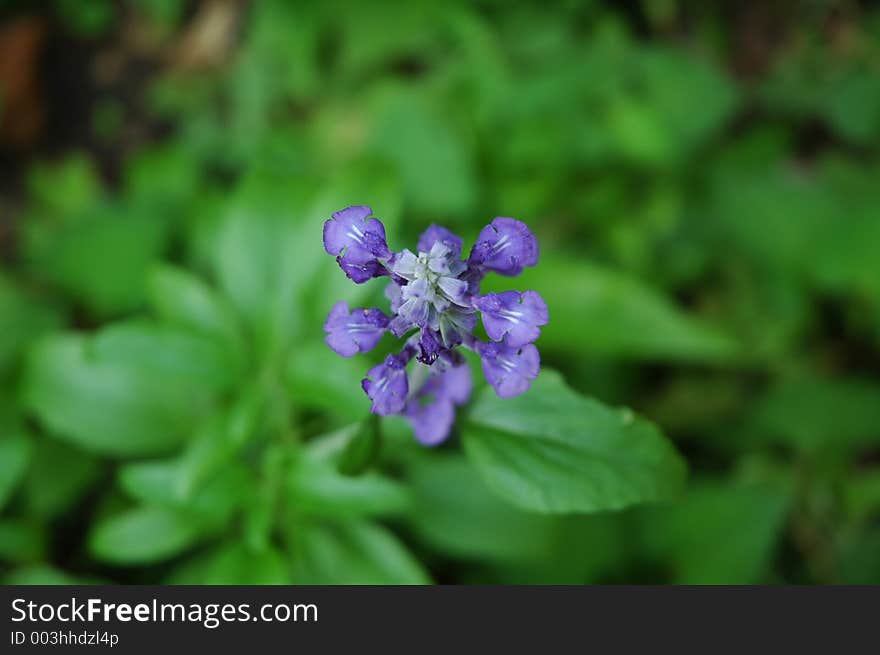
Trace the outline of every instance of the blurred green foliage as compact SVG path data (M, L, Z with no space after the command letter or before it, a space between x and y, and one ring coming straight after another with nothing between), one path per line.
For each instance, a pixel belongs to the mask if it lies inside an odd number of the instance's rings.
M56 2L43 7L63 43L97 63L108 50L132 59L132 82L103 89L90 79L83 92L96 95L74 141L23 155L4 188L14 212L0 288L0 573L5 583L128 582L153 583L634 583L880 583L880 164L880 11L851 3L720 3L613 3L385 2ZM323 344L322 322L335 300L382 305L382 285L351 285L321 247L321 224L331 212L352 204L369 204L387 226L392 249L406 246L431 222L446 224L471 241L492 216L516 216L534 228L541 242L541 262L516 281L547 298L551 319L539 341L545 369L529 394L504 402L479 385L448 446L424 450L400 419L373 420L358 381L392 341L383 341L371 357L340 359ZM120 34L139 35L125 56Z

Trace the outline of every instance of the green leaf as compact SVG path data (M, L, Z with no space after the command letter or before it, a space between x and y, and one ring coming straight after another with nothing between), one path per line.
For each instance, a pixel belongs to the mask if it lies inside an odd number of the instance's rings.
M215 523L221 523L249 495L248 488L253 484L249 477L247 467L238 455L253 435L260 418L260 412L264 401L257 388L248 389L224 412L219 412L208 418L197 430L180 454L168 459L137 462L123 466L119 472L120 485L132 498L146 503L186 509L212 516Z
M843 483L842 496L843 504L849 517L856 522L867 521L872 515L880 515L880 469L871 469L849 475Z
M72 31L82 37L95 37L108 30L113 23L117 9L115 4L109 0L99 0L85 4L79 3L72 0L58 0L54 4L54 9L60 16L61 22Z
M286 585L291 583L289 565L281 553L272 547L261 550L255 550L242 543L231 543L222 545L211 551L196 556L176 569L165 584L180 585Z
M169 460L142 462L125 465L119 471L120 484L130 497L142 503L185 512L201 525L208 527L223 527L233 514L246 500L255 481L243 464L227 464L222 475L217 475L197 486L192 479L192 474L186 455Z
M46 546L44 533L34 525L22 521L0 520L0 560L19 563L27 563L42 559L45 555Z
M197 525L185 514L164 508L141 506L102 520L94 528L89 537L89 548L93 555L101 561L121 565L140 565L162 561L180 553L193 545L201 535Z
M483 390L473 406L464 427L464 450L491 489L513 504L524 509L545 513L590 512L619 509L638 503L661 501L675 496L682 487L686 470L683 460L654 425L636 416L629 409L613 409L578 394L566 386L559 374L545 368L528 392L514 399L499 399L491 389Z
M573 353L672 361L726 361L737 354L737 346L730 338L714 328L685 313L657 292L635 279L589 263L548 255L535 267L524 272L517 282L519 288L536 289L548 303L550 322L542 330L539 348L569 357ZM497 291L510 286L506 281L491 277L486 280L487 291Z
M0 434L0 509L1 511L9 499L16 490L26 471L32 454L31 441L22 434Z
M868 379L831 379L809 378L779 383L770 389L755 405L751 429L761 441L776 441L807 451L815 451L824 447L834 447L838 449L864 448L880 443L880 385Z
M44 276L94 313L102 316L113 315L138 308L145 299L147 277L149 270L164 248L168 233L166 221L135 206L113 205L107 204L96 208L62 226L53 227L40 222L34 223L27 232L24 247L29 265L36 275Z
M755 584L763 581L773 548L781 533L789 501L788 492L770 487L751 487L723 486L717 483L698 485L677 505L647 510L641 540L644 548L670 565L674 582L684 584Z
M347 442L337 461L337 468L341 474L352 476L360 474L367 470L377 459L381 446L381 427L378 415L371 414L360 425L358 429Z
M28 514L44 519L53 518L73 507L97 480L101 473L101 465L95 457L67 443L48 437L41 437L36 443L30 468L24 483L24 496Z
M44 339L33 348L28 357L23 385L23 400L26 407L48 428L59 436L91 452L120 456L132 456L158 454L171 450L189 430L199 403L197 394L154 373L125 363L109 361L97 357L88 338L73 334L63 334Z
M371 147L373 152L395 163L403 181L407 200L415 209L434 215L462 215L472 208L477 196L477 190L473 151L468 148L450 121L446 120L418 95L407 90L393 89L391 94L381 102L371 138Z
M102 192L100 177L92 160L84 153L73 153L57 163L47 164L43 163L33 166L27 173L27 186L31 199L50 220L62 220L70 216L80 214L94 207L101 198Z
M107 582L73 575L44 564L36 565L23 567L12 570L2 581L7 585L73 585L103 584Z
M238 345L241 337L235 314L223 298L201 280L185 270L166 265L153 269L149 281L149 293L152 305L158 316L168 323L192 329L224 341L230 346Z
M786 114L790 122L794 119L803 123L821 117L841 136L858 144L871 145L876 137L880 124L880 84L869 60L861 56L841 58L830 57L820 49L801 49L798 53L781 59L772 75L765 83L761 93L764 100L775 112Z
M626 98L626 103L611 110L608 115L609 125L617 140L617 145L626 156L641 164L667 165L682 160L721 128L732 112L736 104L735 88L719 69L705 59L690 57L683 53L670 50L644 48L635 52L634 65L626 90L631 91Z
M180 457L180 476L178 482L183 493L189 494L217 474L223 475L229 465L237 459L240 451L252 442L252 438L257 435L260 427L266 402L265 393L259 384L245 386L237 398L226 411L215 415L201 427Z
M430 3L414 3L392 9L396 20L388 21L390 4L379 3L371 6L355 5L339 16L339 27L343 36L340 44L339 65L346 75L364 75L385 66L392 65L394 61L422 48L431 47L431 41L438 38L437 23L450 16L446 11Z
M835 83L829 93L823 95L826 117L839 134L852 141L870 146L875 143L880 130L880 83L874 70L861 70L842 75Z
M294 565L294 580L296 584L353 585L381 584L388 585L411 585L428 584L430 579L418 561L392 533L380 525L364 521L353 521L333 524L303 524L300 531L295 536Z
M712 212L717 215L725 242L738 251L746 255L757 265L764 267L770 265L797 271L809 267L811 243L817 227L833 208L829 207L830 198L824 186L802 176L796 175L779 163L758 167L747 165L729 170L719 167L713 170Z
M877 167L827 155L807 171L794 171L786 160L755 163L749 161L731 162L714 170L710 212L715 216L722 240L737 254L745 257L767 284L779 286L785 276L802 283L807 282L825 292L853 292L877 296L879 265L875 255L880 244L880 223L875 219L879 196L876 185ZM846 216L847 229L841 229L840 216Z
M285 372L285 382L294 403L301 407L319 409L338 419L340 423L359 421L369 413L370 403L360 384L360 380L364 377L369 366L366 362L357 358L344 358L334 353L326 343L317 340L306 342L298 346L289 359Z
M607 126L616 148L625 158L639 164L657 167L672 163L679 152L671 134L663 123L662 118L656 110L643 102L641 98L618 99L608 109Z
M822 290L834 293L852 293L873 298L875 309L880 298L880 261L876 256L880 243L880 223L877 219L877 208L880 203L880 189L875 185L880 165L869 166L858 160L832 155L823 158L812 183L817 186L827 186L828 193L835 198L830 209L818 224L812 239L812 252L807 256L811 264L806 267L806 272ZM847 229L841 229L839 220L842 215L847 217Z
M58 322L56 314L47 303L39 304L34 302L15 286L14 281L0 271L0 378L18 361L18 357L28 342L38 337L43 333L56 326Z
M551 548L538 560L515 562L497 567L498 577L492 581L507 584L595 584L617 580L631 558L631 532L629 528L630 513L621 512L555 517L558 523Z
M171 29L178 25L186 8L175 0L142 0L138 6L138 10L150 21L165 29Z
M120 367L128 368L164 381L170 384L191 387L196 393L208 391L217 392L229 389L239 378L243 370L242 353L215 339L199 335L187 330L148 321L130 321L112 325L104 329L95 336L90 345L90 351L95 358Z
M876 556L880 549L880 529L874 527L852 536L846 540L841 549L841 563L840 582L844 584L873 585L880 585L880 559Z
M321 516L372 516L400 514L409 507L410 497L403 485L377 473L368 473L357 477L341 474L332 464L306 455L291 472L288 482L289 503L298 513Z
M199 184L201 168L191 151L182 145L181 141L167 140L161 145L136 151L127 161L124 176L126 195L138 203L153 207L157 211L169 212L180 208L184 202L201 191Z
M538 560L548 555L558 534L558 518L521 511L504 502L491 492L474 468L462 455L446 455L432 451L425 457L418 457L406 465L406 478L411 486L414 499L411 510L407 514L407 521L421 540L443 553L461 558L507 562Z
M119 469L119 477L120 485L132 499L147 503L163 506L180 507L190 498L191 494L182 484L181 466L178 458L168 460L140 462L125 465Z
M321 223L319 217L304 216L308 193L297 180L265 174L253 174L239 186L224 216L215 239L213 265L220 287L239 312L257 329L261 337L272 342L289 337L297 328L297 295L309 281L320 257L326 255L320 247Z

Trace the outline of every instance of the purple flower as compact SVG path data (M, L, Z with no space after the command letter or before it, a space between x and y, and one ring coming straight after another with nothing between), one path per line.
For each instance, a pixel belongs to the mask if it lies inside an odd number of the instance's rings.
M333 306L324 325L324 330L327 334L325 340L334 352L345 357L350 357L359 352L366 352L372 349L379 341L386 330L390 319L379 309L356 309L349 313L348 303L340 301Z
M387 245L384 225L378 219L370 218L372 210L365 206L352 206L333 214L331 219L325 222L323 232L324 247L328 254L335 255L340 266L349 278L358 284L387 273L382 261L392 255Z
M372 401L371 412L380 415L387 415L400 413L405 407L409 387L406 372L406 366L408 359L403 355L388 354L384 362L370 369L362 382L362 387Z
M449 365L443 370L432 373L426 382L407 403L404 414L413 428L416 437L422 444L430 446L439 444L449 436L455 416L455 406L463 404L469 399L472 388L470 369L466 363L462 361L456 365Z
M393 253L386 244L385 228L368 207L355 205L334 214L324 225L324 247L336 259L346 275L358 284L385 274L392 280L384 292L391 309L391 317L376 309L351 309L342 301L333 306L325 324L326 341L335 352L346 357L373 349L386 331L406 339L402 351L370 369L361 385L372 401L371 412L382 415L402 414L410 421L418 441L429 446L447 439L455 418L455 407L468 401L472 387L469 366L456 350L460 346L474 351L480 356L485 377L500 397L510 397L526 391L537 375L541 361L534 343L548 319L547 305L536 291L479 294L481 281L489 271L511 276L538 262L538 243L524 222L499 216L483 229L466 262L462 260L462 240L444 227L432 225L419 237L417 253L405 249ZM481 342L472 335L480 312L490 342ZM413 370L408 377L407 368L414 358Z
M488 343L478 342L476 349L481 358L482 368L487 381L495 390L499 397L508 398L521 394L529 388L531 381L537 377L540 366L540 358L537 348L532 344L528 344L521 347L512 347L502 343Z
M481 312L483 324L489 337L497 342L503 340L508 346L517 347L533 342L540 336L540 327L548 323L548 311L546 303L536 291L528 291L521 293L514 290L500 293L491 293L474 300L474 307Z
M445 244L450 250L454 252L456 257L460 255L463 244L462 239L444 227L431 224L422 234L419 239L417 247L420 252L426 252L430 251L434 244L439 241Z
M429 366L435 362L438 358L440 353L441 345L440 341L436 332L428 328L424 328L421 332L418 345L419 349L418 361Z
M497 217L487 226L482 229L469 257L468 264L479 269L493 271L506 276L518 276L526 266L533 266L537 263L539 250L537 240L525 224L513 218Z

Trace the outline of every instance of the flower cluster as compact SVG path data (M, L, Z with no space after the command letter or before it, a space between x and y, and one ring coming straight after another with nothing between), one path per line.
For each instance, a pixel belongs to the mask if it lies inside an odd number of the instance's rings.
M366 206L351 206L334 214L324 225L323 238L325 250L332 255L349 278L359 285L375 277L388 276L391 281L384 293L390 302L391 317L378 309L350 309L343 300L332 307L324 326L327 344L338 354L347 357L373 349L386 331L400 338L411 333L399 354L389 354L383 362L369 370L361 385L372 401L371 412L381 415L402 414L410 421L418 440L427 445L438 444L448 436L455 418L455 407L468 401L472 386L470 372L458 346L478 353L486 379L500 397L512 397L526 391L539 372L540 358L534 343L548 319L547 305L536 291L480 294L480 282L489 271L512 277L538 262L538 241L525 224L512 218L497 217L482 230L466 261L462 257L462 239L445 228L433 224L419 238L416 254L407 249L392 253L387 244L384 226ZM490 342L481 341L473 335L479 313ZM406 368L414 358L417 362L409 376Z

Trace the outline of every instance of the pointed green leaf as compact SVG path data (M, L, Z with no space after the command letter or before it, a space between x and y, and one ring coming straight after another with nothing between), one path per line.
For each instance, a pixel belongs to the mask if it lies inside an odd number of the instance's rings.
M20 434L8 435L0 434L0 509L2 509L18 486L24 475L31 457L31 443L25 436Z
M197 396L187 387L172 383L154 371L143 370L124 362L109 361L96 357L89 339L77 334L61 334L43 340L29 353L23 385L23 398L25 405L43 424L59 436L91 452L123 456L158 454L172 449L189 430L198 407Z
M149 293L152 305L159 316L167 322L196 330L210 336L224 340L231 345L237 343L240 334L235 315L224 299L204 282L185 270L166 265L153 269L149 281Z
M200 532L197 526L187 515L165 508L142 506L102 520L96 525L89 538L89 548L96 558L109 563L124 565L136 565L157 562L167 559L187 549L199 539Z
M389 530L377 524L364 521L354 521L334 524L306 524L296 538L296 546L294 554L294 579L296 584L323 584L327 585L346 584L391 584L400 585L427 584L431 581L419 562Z
M378 457L381 445L381 427L378 415L371 414L360 424L358 429L347 442L337 461L337 467L340 473L347 475L359 475L369 468Z
M614 409L580 395L568 387L559 374L545 368L528 392L514 399L499 399L489 387L481 393L471 410L464 428L464 442L466 453L494 491L520 508L546 513L589 512L619 509L635 504L670 499L681 489L685 474L685 464L672 445L655 426L626 409Z

